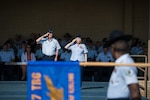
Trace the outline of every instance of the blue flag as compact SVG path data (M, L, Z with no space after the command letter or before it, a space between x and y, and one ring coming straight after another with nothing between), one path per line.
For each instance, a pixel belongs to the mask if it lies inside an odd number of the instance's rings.
M28 100L80 100L80 71L79 62L53 62L39 61L36 61L32 62L28 62Z

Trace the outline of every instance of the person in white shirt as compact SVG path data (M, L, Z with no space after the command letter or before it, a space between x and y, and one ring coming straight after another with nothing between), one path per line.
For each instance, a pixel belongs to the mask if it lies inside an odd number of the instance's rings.
M36 61L36 58L34 53L32 52L31 51L31 46L29 45L27 45L25 50L26 51L22 53L21 58L21 62L34 61ZM25 65L21 65L22 73L21 81L22 79L22 81L25 80L26 76L26 74L27 66Z
M42 59L45 60L53 61L57 61L58 60L59 50L60 49L61 49L60 45L56 39L54 38L53 37L53 31L49 29L47 33L43 35L36 40L37 43L42 43L42 51L43 55L44 55Z
M65 47L65 49L67 49L71 50L72 54L70 60L73 61L87 62L87 55L88 51L86 45L81 43L82 41L80 36L77 36L76 38L71 41L73 42L68 43Z
M111 75L107 92L107 100L141 100L141 96L140 92L139 87L137 76L137 68L134 66L115 66L115 67ZM128 52L129 52L129 46L128 41L131 40L132 36L130 35L124 35L124 33L118 30L115 30L110 33L108 45L111 47L111 51L113 56L116 60L115 59L115 63L123 63L127 64L134 63L133 59L130 56Z
M65 47L65 49L67 49L71 50L71 54L72 52L70 60L72 61L87 62L87 55L88 51L86 45L84 44L82 44L82 40L80 36L78 36L80 35L76 36L76 38L71 41L73 42L68 43ZM82 85L83 69L83 67L79 67L81 68L81 84L79 85Z

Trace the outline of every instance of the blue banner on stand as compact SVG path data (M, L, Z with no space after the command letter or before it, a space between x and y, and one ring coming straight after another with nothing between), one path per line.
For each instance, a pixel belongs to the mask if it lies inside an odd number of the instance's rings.
M79 62L51 62L39 61L41 62L35 61L37 62L28 62L28 100L80 100L80 69Z

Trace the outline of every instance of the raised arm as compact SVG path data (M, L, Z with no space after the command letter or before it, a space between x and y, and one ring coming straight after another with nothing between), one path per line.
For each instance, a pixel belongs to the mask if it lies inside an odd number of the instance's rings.
M37 39L36 40L37 43L42 40L42 38L46 37L46 35L47 37L49 33L47 31L47 33L41 36Z
M70 45L71 46L76 40L76 38L74 39L63 48L68 49Z

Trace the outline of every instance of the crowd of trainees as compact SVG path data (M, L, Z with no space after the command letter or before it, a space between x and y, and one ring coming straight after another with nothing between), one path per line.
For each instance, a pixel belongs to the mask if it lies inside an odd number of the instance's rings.
M44 56L43 52L42 51L42 45L39 41L39 43L35 43L37 38L35 34L32 34L30 38L26 40L22 40L20 35L16 35L16 37L14 40L12 39L7 40L4 44L0 52L0 60L1 66L0 68L3 69L4 63L9 62L20 62L35 61L42 60ZM109 49L105 43L108 41L107 38L103 38L102 41L98 41L94 43L88 36L88 38L84 38L78 35L77 37L80 37L82 41L82 43L80 40L80 43L85 45L87 57L87 61L96 61L109 62L113 62L114 60ZM72 54L71 49L66 49L65 47L68 43L72 41L73 39L69 33L66 33L63 39L55 39L57 40L60 47L58 51L58 57L57 61L70 61L71 55ZM131 49L130 48L130 53L136 55L141 54L145 54L144 50L143 45L139 39L138 38L134 38ZM24 80L26 75L26 66L21 66L22 73L22 77L21 80ZM8 73L12 73L13 69L14 68L8 67L8 68L10 72ZM2 71L4 70L0 70L0 76L1 76L3 72ZM11 77L11 74L10 75Z
M21 61L23 62L40 60L59 61L59 60L66 61L106 61L104 62L114 61L117 63L134 63L133 59L132 58L129 54L129 53L138 55L139 54L147 54L145 53L143 48L144 44L139 41L139 40L135 38L133 39L131 48L129 48L129 46L128 42L132 39L132 35L126 35L122 32L118 30L115 30L110 33L109 39L107 42L107 38L104 38L103 44L98 46L94 45L93 46L93 42L90 38L83 40L85 39L78 35L74 38L69 38L67 42L65 39L59 40L53 37L53 31L51 30L47 30L49 31L45 34L40 36L32 42L32 38L26 42L21 42L23 43L22 48L18 49L16 54L15 56L14 49L10 47L10 41L7 41L3 46L3 48L0 53L0 58L1 62L0 71L3 71L4 68L8 68L10 72L7 78L12 78L12 74L13 68L12 66L5 66L4 62L8 62L15 61L16 55L17 57L17 61ZM112 72L109 83L107 91L107 100L141 100L141 96L138 82L137 73L138 72L136 67L132 66L126 67L127 66L118 67L120 66L115 66ZM26 76L26 70L27 66L21 66L22 70L22 75L21 80L24 80ZM62 56L65 52L71 54L71 57L67 56L69 60L65 60ZM81 82L80 86L82 89L82 68L84 67L80 67L81 71L81 79L80 83ZM35 50L36 46L40 47L36 49ZM40 56L36 55L39 54ZM111 49L111 54L110 52Z

